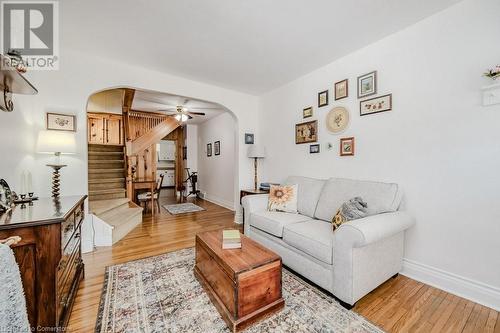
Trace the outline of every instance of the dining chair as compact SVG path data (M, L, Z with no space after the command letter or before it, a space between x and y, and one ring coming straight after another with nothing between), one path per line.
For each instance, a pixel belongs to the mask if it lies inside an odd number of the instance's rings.
M153 201L155 202L158 209L158 212L160 212L160 205L159 200L161 192L163 180L164 180L164 174L160 174L156 184L156 187L153 193ZM145 203L145 210L147 211L148 207L148 203L151 202L151 192L145 192L138 195L138 200L142 208L142 203ZM155 209L153 204L151 208L152 212Z

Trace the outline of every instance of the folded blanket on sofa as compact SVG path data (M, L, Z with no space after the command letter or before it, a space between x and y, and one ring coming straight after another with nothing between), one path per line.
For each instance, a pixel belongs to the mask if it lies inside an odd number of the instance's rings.
M1 266L0 275L0 332L31 332L28 320L24 292L18 265L17 264L13 252L9 246L4 244L0 244L0 268Z

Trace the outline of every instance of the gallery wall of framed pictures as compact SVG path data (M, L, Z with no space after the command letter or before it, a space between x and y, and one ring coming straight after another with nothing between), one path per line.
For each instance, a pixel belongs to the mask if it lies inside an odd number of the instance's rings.
M378 70L373 70L363 74L355 76L356 91L356 95L349 97L349 78L333 82L331 89L334 102L330 104L329 97L330 89L323 90L317 93L317 110L313 110L313 106L307 106L302 109L302 122L296 123L295 128L295 144L301 144L312 143L309 147L309 154L318 154L321 150L319 134L324 126L328 135L338 135L348 131L352 116L350 113L348 107L356 104L356 98L359 105L359 117L370 115L377 114L392 110L393 97L391 93L387 93L378 95ZM355 152L355 136L338 138L339 156L354 156ZM325 151L331 151L335 146L331 141L332 138L325 138ZM317 117L317 120L304 121L305 119Z

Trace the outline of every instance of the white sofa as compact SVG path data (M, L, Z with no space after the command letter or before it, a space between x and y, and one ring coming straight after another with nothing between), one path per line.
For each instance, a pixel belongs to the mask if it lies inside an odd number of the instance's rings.
M268 195L245 196L242 201L245 221L244 233L251 238L278 253L282 258L283 264L330 292L339 299L345 307L350 308L360 299L381 284L399 272L402 265L404 242L404 231L414 224L413 218L406 213L398 210L401 202L401 192L396 184L334 178L324 180L292 176L287 179L285 184L298 184L298 214L267 211ZM359 195L368 205L371 216L342 224L334 233L330 222L338 209L343 203Z

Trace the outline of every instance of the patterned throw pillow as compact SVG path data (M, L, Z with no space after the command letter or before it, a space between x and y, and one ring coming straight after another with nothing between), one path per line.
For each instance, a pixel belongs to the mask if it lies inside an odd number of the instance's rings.
M368 204L359 197L355 197L344 203L338 210L336 214L333 218L332 222L333 232L342 224L349 221L362 218L368 216Z
M272 185L270 189L269 197L268 202L268 211L277 211L282 212L297 213L297 201L298 185L294 185L280 186Z

